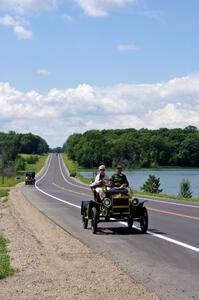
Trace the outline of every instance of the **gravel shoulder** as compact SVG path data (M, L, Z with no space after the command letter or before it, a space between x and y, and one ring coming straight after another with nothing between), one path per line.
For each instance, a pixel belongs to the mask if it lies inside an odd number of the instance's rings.
M159 298L119 269L113 262L94 252L55 224L41 213L26 200L19 185L11 191L8 202L0 207L0 230L9 241L9 254L12 258L12 266L21 270L13 276L0 281L0 299L13 299L17 300L30 299L103 299L143 299L154 300Z

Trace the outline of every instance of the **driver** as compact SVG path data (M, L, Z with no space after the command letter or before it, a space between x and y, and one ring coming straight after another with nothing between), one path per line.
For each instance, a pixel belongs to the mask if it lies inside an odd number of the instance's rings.
M90 185L90 187L95 188L96 193L98 194L101 200L105 197L105 193L103 187L105 184L106 186L106 181L109 181L109 179L105 174L105 165L100 165L98 169L99 171L99 172L96 177L94 182Z
M110 179L111 183L111 185L112 187L117 189L121 189L129 187L129 185L126 175L122 173L122 165L117 163L116 168L115 174L112 175Z

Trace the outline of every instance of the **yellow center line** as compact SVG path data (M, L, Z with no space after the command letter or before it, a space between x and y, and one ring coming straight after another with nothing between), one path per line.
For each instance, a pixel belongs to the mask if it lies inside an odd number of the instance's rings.
M164 214L177 216L187 218L194 220L199 220L199 217L196 217L188 215L177 213L169 211L161 210L153 208L146 208L150 211L152 211L162 213ZM68 189L59 185L54 182L52 182L52 184L60 189L79 195L89 197L87 194L75 191L71 189Z
M199 220L199 217L192 216L183 214L181 214L169 211L161 210L153 208L146 208L150 211L159 212L164 214L168 214L177 216L191 219L195 220Z
M73 191L75 190L68 189L59 185L54 182L52 182L52 186L53 185L59 188L60 189L65 190L65 191L80 195L83 196L81 195L86 196L88 197L88 195L84 193Z

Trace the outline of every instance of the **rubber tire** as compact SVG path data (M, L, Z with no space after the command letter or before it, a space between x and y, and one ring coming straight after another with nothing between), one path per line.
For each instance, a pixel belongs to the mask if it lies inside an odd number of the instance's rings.
M142 207L140 219L140 225L141 231L144 235L147 231L148 229L148 213L146 208L144 207Z
M133 230L133 218L131 217L129 217L127 221L128 227L129 230Z
M98 220L97 210L96 207L93 207L92 210L92 214L91 223L92 233L95 234L96 234L97 230L97 226Z
M85 229L87 229L88 225L88 219L87 219L84 217L82 217L82 222L84 230Z

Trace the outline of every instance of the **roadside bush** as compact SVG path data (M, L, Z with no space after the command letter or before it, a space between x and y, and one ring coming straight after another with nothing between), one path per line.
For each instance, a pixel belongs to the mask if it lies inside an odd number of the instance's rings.
M75 172L71 172L70 175L70 177L76 177L77 173Z
M190 184L191 183L187 180L183 180L180 185L180 189L179 196L181 197L188 198L192 198L192 194Z
M29 155L31 156L27 156L25 159L28 164L35 164L39 159L40 158L36 155Z
M17 172L25 170L26 164L25 160L21 157L17 157L17 159L15 161L16 170Z
M157 178L157 177L153 175L149 175L148 179L146 181L141 188L142 191L146 192L153 193L157 194L162 192L164 190L160 189L160 178Z

